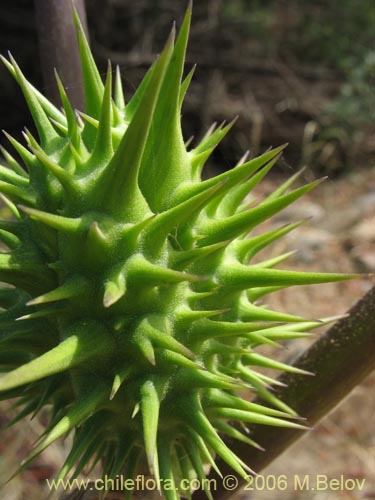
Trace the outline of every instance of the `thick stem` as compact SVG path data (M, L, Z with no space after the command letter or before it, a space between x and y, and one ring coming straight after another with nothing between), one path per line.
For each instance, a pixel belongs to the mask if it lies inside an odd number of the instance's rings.
M310 377L286 373L282 374L279 380L288 386L279 388L275 392L277 396L306 418L309 425L313 425L332 410L343 398L375 368L375 286L349 311L348 316L335 324L296 361L295 366L314 372L316 376ZM262 452L238 442L227 440L227 444L241 459L258 473L305 433L304 431L264 426L251 428L251 437L266 449ZM216 478L215 500L224 500L232 497L233 492L225 490L222 482L215 473L211 472L210 478ZM223 475L235 473L220 459L216 462ZM194 500L206 499L204 492L200 490L193 495ZM245 482L239 478L239 486Z
M74 108L83 109L84 101L82 81L82 75L77 41L72 12L72 5L74 4L86 32L87 32L86 10L84 0L35 0L35 8L41 63L43 75L45 92L50 100L57 105L61 105L54 75L54 68L56 68L66 88Z

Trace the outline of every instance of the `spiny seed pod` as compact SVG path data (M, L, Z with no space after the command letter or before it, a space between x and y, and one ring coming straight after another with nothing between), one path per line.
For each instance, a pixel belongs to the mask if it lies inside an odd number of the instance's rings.
M206 464L214 467L217 454L242 477L252 470L229 449L221 436L228 436L258 446L232 422L301 428L293 419L295 413L268 389L273 380L256 370L258 366L300 373L304 372L254 352L256 346L307 335L307 331L323 323L268 309L257 302L268 293L287 287L348 279L348 275L294 272L274 268L286 255L255 264L252 259L260 250L297 227L299 222L255 236L251 230L314 188L318 181L289 191L293 178L256 205L242 202L278 160L285 147L273 149L209 180L201 180L202 168L211 153L233 124L212 127L198 145L188 150L184 142L180 122L181 105L193 73L182 79L191 12L189 7L176 42L173 31L161 53L126 106L118 70L112 95L111 67L103 84L77 17L76 22L84 78L85 112L77 114L72 108L60 79L56 76L63 108L61 112L27 81L13 58L2 60L21 87L36 126L38 139L26 130L27 147L7 136L21 159L20 163L3 149L7 167L0 167L0 191L14 218L0 221L0 239L9 249L0 255L0 278L5 284L0 291L0 368L5 373L0 379L1 398L18 397L23 409L12 423L49 407L49 424L24 466L57 439L74 430L73 446L58 476L63 479L74 467L77 476L86 464L102 460L106 476L115 477L120 471L130 478L145 464L162 486L167 480L173 487L163 489L166 500L175 500L188 493L179 487L181 478L205 478ZM251 403L239 396L248 387L266 401L267 406Z

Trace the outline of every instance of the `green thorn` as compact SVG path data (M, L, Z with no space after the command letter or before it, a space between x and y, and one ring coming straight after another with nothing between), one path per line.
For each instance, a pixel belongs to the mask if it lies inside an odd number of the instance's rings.
M160 477L161 481L160 482L165 500L180 500L180 496L178 492L178 488L176 484L172 465L171 460L169 445L168 441L159 439L158 446L158 450L160 469ZM171 486L163 488L163 484Z
M135 285L157 286L185 282L193 282L202 280L202 277L183 272L177 271L154 264L153 264L143 257L139 255L137 255L128 260L126 267L126 275L130 287L130 284Z
M178 341L168 333L158 328L153 326L152 317L151 320L147 319L142 322L145 334L151 339L154 344L179 354L185 356L190 359L195 359L195 354L189 349L184 345Z
M104 86L90 49L87 39L76 9L73 6L73 11L79 47L80 52L81 64L83 75L84 90L85 96L85 112L91 115L95 118L99 119L100 112L104 90Z
M275 157L271 160L263 167L246 181L243 183L232 187L230 191L226 192L224 197L217 201L215 200L213 204L208 207L208 215L215 215L218 211L221 216L231 215L235 212L240 201L253 190L275 165L281 156L281 153Z
M207 371L199 370L188 368L182 368L177 375L176 384L178 386L190 388L199 387L205 387L232 390L239 390L239 384L237 380L231 377L222 374L218 374Z
M137 339L137 346L139 350L149 363L153 366L157 365L156 364L154 348L152 342L145 336L137 336L137 334L136 333Z
M21 241L18 237L11 233L0 229L0 241L4 243L9 249L13 250L19 246L21 242Z
M294 184L296 180L300 177L303 172L305 171L306 167L303 167L283 183L270 194L266 199L268 201L275 199L286 192L288 188Z
M95 141L95 145L92 153L92 157L95 161L96 169L102 161L105 164L113 157L112 134L111 126L112 120L112 100L111 96L112 82L112 71L110 62L108 62L108 66L103 98L102 100L99 124Z
M25 304L29 306L48 303L72 298L86 293L89 289L89 283L87 279L79 276L67 280L64 284L53 290L31 300Z
M46 448L55 441L75 427L80 425L87 420L97 408L105 399L105 396L107 392L107 387L96 385L95 390L76 401L72 408L67 411L65 415L50 432L46 435L32 452L30 456L20 464L22 469Z
M74 440L71 450L57 476L57 480L64 479L77 462L79 458L85 450L89 447L97 436L97 428L98 422L94 419L90 419L88 423L82 427L78 432L76 429L76 434Z
M202 436L203 440L212 447L219 456L238 474L245 479L247 478L247 474L243 467L244 464L247 470L249 469L226 445L221 439L208 419L202 411L197 411L191 414L191 423L189 424L198 434ZM250 473L252 472L250 468Z
M17 174L26 178L27 180L28 176L25 171L22 167L4 147L0 145L0 150L6 161L9 167Z
M251 353L243 356L242 359L244 364L248 364L253 365L266 367L278 370L285 371L297 374L306 375L315 375L311 372L292 366L277 361L262 355L255 353Z
M35 198L31 191L31 190L23 188L10 184L6 182L0 181L0 192L8 196L13 200L18 202L27 203L31 205L35 205Z
M80 144L80 137L77 118L75 113L72 107L62 82L55 68L55 76L61 101L64 109L67 122L67 132L74 147L79 148ZM58 121L55 125L59 126Z
M152 380L148 380L141 386L141 406L144 440L146 453L149 469L151 474L158 476L158 471L157 438L160 402L158 392Z
M64 114L59 110L42 94L29 82L29 86L41 105L47 116L52 117L53 119L63 125L66 121ZM5 65L13 77L17 80L16 73L14 68L11 63L7 61L4 57L0 55L1 60Z
M275 269L266 269L250 266L246 266L239 264L234 264L228 268L222 269L218 274L217 281L223 286L241 290L252 287L285 286L316 284L347 280L360 277L360 275L350 274L325 273L292 271Z
M112 400L126 379L130 376L133 371L133 368L129 367L128 367L123 370L115 375L110 396L110 400Z
M223 476L220 470L216 464L214 459L211 454L205 442L199 434L192 430L190 430L190 432L199 449L201 454L207 461L220 477L223 478Z
M135 113L113 157L99 177L95 188L100 199L105 198L109 203L107 208L115 213L124 212L128 217L130 222L134 222L135 214L128 213L129 209L143 211L142 218L149 210L138 185L138 178L139 170L146 145L151 124L162 81L173 49L173 37L171 36L166 44L165 48L155 66L141 100L138 105ZM138 213L136 220L140 219Z
M285 420L258 413L254 413L246 411L234 409L226 408L217 408L211 412L214 417L219 417L231 420L239 420L244 422L288 428L293 429L308 430L309 428L303 425L299 424Z
M231 395L223 391L217 390L211 390L207 398L207 407L231 408L240 410L249 411L253 413L258 413L275 417L285 418L286 417L290 418L290 414L288 413L245 400L237 396Z
M218 194L224 183L220 183L206 189L189 199L184 201L169 209L154 216L149 225L145 231L145 242L148 243L153 248L159 249L164 243L168 236L174 228L184 224L186 221L190 220L203 209L207 202Z
M173 199L175 203L180 203L215 185L225 183L226 189L228 190L233 186L237 185L242 181L265 165L274 158L276 157L285 149L286 144L265 153L264 154L234 168L214 177L201 182L196 182L181 186L180 188L176 190L176 194Z
M280 312L267 309L263 307L257 306L242 298L241 298L239 302L238 312L239 318L243 321L251 322L254 321L277 322L302 322L307 320L305 318L298 316Z
M40 150L34 148L30 146L30 149L45 169L52 173L55 178L59 181L63 188L71 192L76 192L77 190L73 180L73 177L65 170L56 163L48 156Z
M63 232L72 233L81 231L83 228L83 219L78 217L79 218L70 218L57 215L45 212L22 205L19 205L19 209L28 214L32 218L39 221L48 226Z
M123 113L125 110L125 102L122 83L121 77L121 73L119 65L117 65L116 68L115 88L114 95L114 100L115 104L119 111Z
M237 214L221 220L211 220L204 224L201 230L204 236L200 241L202 245L210 244L237 236L245 232L249 232L254 226L266 220L276 214L321 183L321 179L306 185L280 197L275 200L265 201L261 203L247 212Z
M104 288L103 304L105 308L109 308L124 296L126 291L126 285L125 276L122 267L118 271L118 269L110 275L108 279L105 283Z
M294 223L285 225L281 227L271 231L243 240L236 242L235 253L241 262L251 259L254 256L261 250L275 241L297 228L306 221L304 220Z
M179 103L180 109L182 105L186 94L189 87L192 79L194 75L196 68L196 64L194 64L194 65L185 78L182 83L180 88ZM185 142L185 147L187 147L186 143Z
M4 130L3 131L3 132L6 137L20 156L26 167L30 170L33 166L35 163L35 158L31 152L29 151L20 143L10 135Z
M23 74L13 57L9 54L10 61L13 67L15 78L20 86L28 105L38 132L43 147L55 139L59 138L59 136L51 124L47 115L39 101L32 87Z
M208 500L214 500L214 499L210 490L207 486L206 478L206 474L205 472L201 455L199 452L198 446L195 445L194 440L194 436L199 434L192 430L190 430L193 439L188 441L186 449L188 453L197 475L197 478L200 480ZM204 439L201 440L204 442Z
M24 176L20 176L8 168L4 167L0 165L0 179L4 181L19 187L26 187L26 189L29 185L29 179L25 178Z
M82 327L79 327L76 334L73 333L58 345L45 353L26 364L19 367L0 378L0 391L5 391L28 383L33 382L54 374L59 373L78 365L96 356L101 355L113 347L112 346L108 334L103 327L93 322Z
M131 419L134 419L138 414L140 410L140 404L141 403L137 402L134 407L131 417Z
M224 433L228 436L239 441L254 447L261 451L265 451L265 449L257 443L244 434L239 431L239 430L224 422L219 420L216 420L214 426L220 431Z

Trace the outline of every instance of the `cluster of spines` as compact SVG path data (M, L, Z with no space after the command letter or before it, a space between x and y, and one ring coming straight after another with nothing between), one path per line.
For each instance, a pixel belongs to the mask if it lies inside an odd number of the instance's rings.
M114 476L125 467L127 478L134 474L138 463L145 455L150 471L158 478L177 482L180 477L204 477L204 464L215 467L214 454L221 456L242 477L252 471L226 446L219 433L259 447L229 421L297 427L294 411L277 398L269 387L277 381L250 367L256 366L305 373L254 352L255 346L308 335L307 331L321 325L323 321L307 321L303 318L270 310L256 303L266 294L290 286L326 282L350 278L341 274L304 273L273 269L290 254L254 264L252 258L265 247L297 227L299 222L246 239L247 233L315 187L319 181L288 191L296 175L257 205L243 201L275 164L285 147L275 148L252 160L242 159L234 169L202 182L201 171L211 153L233 124L212 127L197 146L187 151L180 127L180 109L193 72L182 79L191 12L189 8L175 45L173 31L159 59L153 65L130 102L125 106L120 76L117 69L113 100L111 67L103 84L77 18L86 100L85 113L74 113L59 77L56 77L64 112L54 107L26 80L13 58L2 59L23 90L38 131L39 142L28 131L24 132L28 148L8 136L29 173L6 151L2 150L9 168L0 168L0 191L16 220L0 222L0 238L10 251L0 255L0 279L16 288L3 288L0 292L2 326L0 364L6 373L0 380L2 397L22 396L17 404L25 406L12 423L52 403L50 423L27 463L58 438L76 428L73 447L59 475L64 478L75 465L75 474L80 473L87 462L104 457L104 473ZM243 401L235 392L249 387L274 408ZM172 489L163 492L168 500L176 500L180 494ZM70 380L60 374L68 370L73 374Z

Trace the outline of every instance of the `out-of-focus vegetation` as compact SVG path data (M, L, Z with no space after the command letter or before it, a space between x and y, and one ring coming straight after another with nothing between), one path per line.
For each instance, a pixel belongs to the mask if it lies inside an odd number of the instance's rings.
M278 0L232 0L223 4L223 17L236 24L245 38L251 36L259 41L259 54L264 57L289 61L292 68L298 65L314 65L317 73L325 69L336 71L339 79L337 91L327 103L322 106L316 123L309 125L306 132L314 143L308 152L304 151L306 160L319 161L319 155L324 161L325 153L333 152L336 147L355 149L366 140L366 134L375 122L375 5L373 0L337 0L312 2L297 0L287 2Z
M328 65L335 68L346 70L357 60L374 50L374 29L375 13L373 0L332 0L328 2L324 1L294 0L232 0L228 2L223 2L223 16L241 25L245 36L250 32L265 44L266 51L284 54L288 52L299 58L301 62L314 62L320 65Z
M344 81L337 96L324 108L326 120L331 116L334 121L340 121L348 125L358 125L369 122L375 123L375 5L373 0L338 0L310 2L293 0L288 2L276 0L232 0L223 4L223 16L232 22L237 23L244 36L257 37L264 55L297 61L301 64L313 64L321 68L329 68L340 72Z
M349 129L349 130L367 123L375 123L375 94L374 90L375 76L375 50L368 50L357 63L353 60L351 65L346 66L345 73L347 75L346 82L341 85L340 91L339 95L328 104L323 111L327 120L331 120Z
M375 65L375 4L373 0L248 0L200 0L195 2L192 28L186 68L198 63L197 74L192 83L184 108L185 136L201 135L213 121L229 120L239 114L235 130L216 153L215 164L228 168L249 148L255 154L269 146L288 141L290 145L286 154L287 161L295 166L307 163L323 173L341 173L353 167L370 165L375 149L375 96L374 87ZM92 45L96 57L102 64L104 73L108 57L120 65L128 96L132 93L146 69L160 50L174 18L180 23L186 4L186 0L87 0ZM36 85L40 85L32 0L2 1L0 8L0 52L11 48L26 73ZM5 71L0 70L0 105L1 127L14 132L28 123L18 91ZM69 86L75 82L64 82Z

